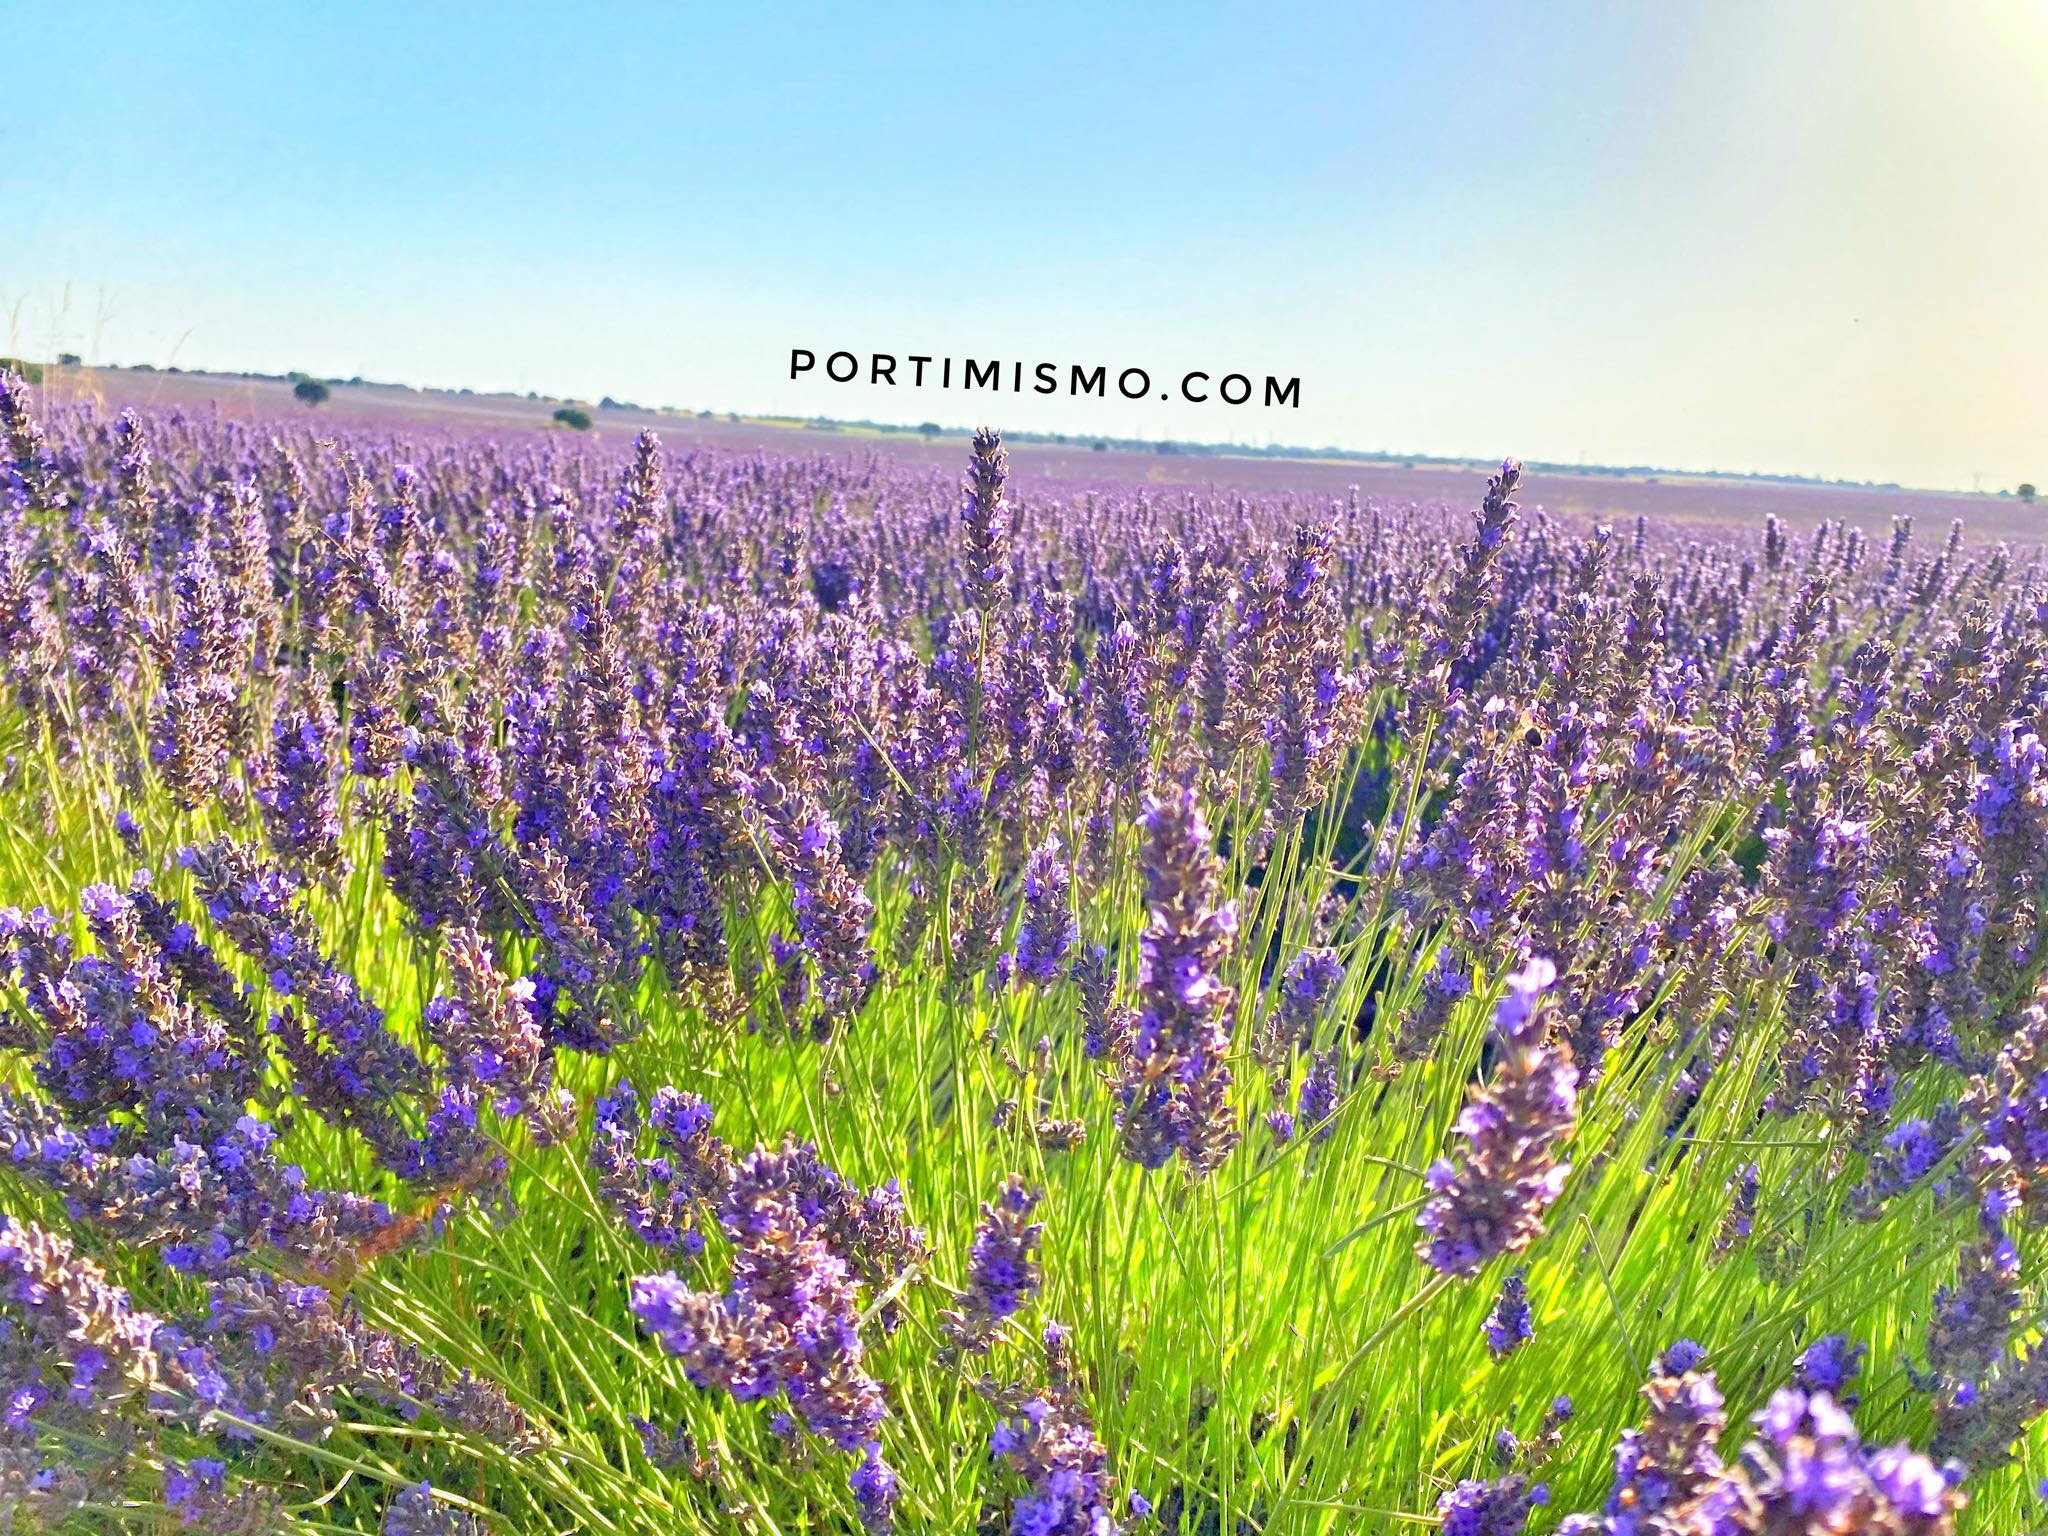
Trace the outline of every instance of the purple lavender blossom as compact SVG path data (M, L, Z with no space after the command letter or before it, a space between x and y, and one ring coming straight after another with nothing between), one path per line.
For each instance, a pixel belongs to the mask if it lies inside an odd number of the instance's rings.
M436 1499L430 1483L423 1481L400 1491L388 1504L381 1529L382 1536L482 1536L486 1528L474 1516L452 1504Z
M971 1245L966 1287L958 1310L946 1314L943 1323L948 1336L957 1346L973 1353L985 1353L1001 1325L1021 1308L1037 1290L1041 1279L1035 1252L1043 1232L1043 1224L1028 1220L1040 1197L1014 1173L1005 1180L993 1203L985 1203Z
M1680 1338L1660 1352L1655 1361L1655 1374L1673 1377L1680 1377L1698 1370L1705 1360L1708 1353L1703 1346L1690 1338Z
M1760 1190L1760 1169L1755 1163L1743 1164L1731 1178L1729 1186L1729 1203L1715 1236L1714 1250L1717 1255L1725 1254L1747 1242L1753 1234L1756 1208Z
M1334 1114L1339 1105L1341 1094L1334 1049L1315 1054L1300 1087L1297 1104L1299 1122L1312 1128L1311 1135L1316 1142L1327 1141L1335 1132Z
M1763 1529L1796 1518L1806 1530L1930 1530L1950 1516L1957 1502L1942 1474L1926 1459L1901 1446L1866 1454L1850 1416L1825 1393L1806 1394L1789 1388L1776 1393L1754 1421L1758 1433L1744 1450L1741 1469L1750 1497L1763 1510Z
M1527 1296L1526 1269L1518 1267L1507 1276L1491 1311L1482 1325L1489 1349L1495 1359L1502 1359L1534 1337L1533 1320Z
M1216 902L1216 858L1192 789L1151 800L1140 822L1150 914L1141 942L1140 993L1143 1002L1119 1085L1119 1124L1124 1154L1148 1169L1162 1166L1178 1152L1192 1177L1203 1177L1219 1164L1238 1138L1229 1105L1228 1018L1234 994L1220 976L1236 931L1235 904Z
M998 1422L989 1440L993 1453L1023 1476L1028 1490L1014 1500L1009 1527L1011 1536L1115 1536L1119 1529L1112 1513L1112 1481L1106 1452L1085 1413L1061 1392L1028 1398Z
M1800 1353L1795 1363L1795 1386L1809 1394L1824 1393L1845 1408L1855 1408L1857 1399L1850 1386L1859 1373L1868 1347L1860 1343L1852 1343L1845 1334L1830 1334L1817 1339Z
M1418 1221L1430 1236L1416 1251L1440 1272L1469 1277L1495 1255L1523 1250L1542 1230L1542 1213L1561 1191L1569 1165L1555 1159L1555 1146L1575 1124L1577 1074L1549 1037L1549 1010L1544 997L1557 978L1554 964L1538 959L1510 979L1495 1014L1494 1027L1501 1054L1492 1082L1473 1091L1455 1126L1467 1147L1458 1161L1441 1160L1428 1171L1430 1198Z
M256 793L271 850L283 861L316 876L337 872L342 864L340 804L335 782L332 713L313 689L297 710L275 722L268 781Z
M729 1174L730 1151L709 1132L712 1112L702 1100L664 1088L656 1093L651 1118L662 1143L662 1154L644 1159L638 1152L641 1128L640 1101L630 1083L621 1083L611 1094L600 1097L595 1103L589 1157L601 1192L635 1236L655 1247L695 1255L704 1245L696 1220L699 1208L718 1194Z
M231 840L223 839L181 854L206 901L209 916L249 958L266 967L273 991L298 1003L282 1009L273 1027L296 1074L299 1095L322 1112L363 1135L387 1166L404 1169L413 1159L413 1144L391 1114L393 1097L425 1089L429 1076L418 1055L387 1027L382 1011L364 997L356 981L329 958L315 929L296 905L294 883Z
M872 1533L886 1533L894 1529L894 1510L900 1494L899 1479L895 1471L881 1458L879 1442L871 1441L863 1448L862 1458L850 1475L849 1483L863 1528Z
M961 519L966 528L967 598L972 607L986 613L996 608L1005 574L1006 529L1004 483L1007 476L1007 455L998 432L986 426L976 432L972 446L972 463L964 491Z
M1280 1026L1289 1040L1309 1041L1344 978L1344 968L1333 948L1311 948L1298 954L1282 974L1278 1010Z
M1078 926L1071 913L1071 870L1063 858L1057 838L1051 835L1031 853L1025 864L1022 908L1015 947L1008 959L1009 973L1015 979L1051 984L1064 974L1067 956L1078 941Z
M722 1391L743 1402L783 1396L807 1430L843 1452L865 1455L886 1412L880 1386L866 1370L860 1330L862 1282L883 1286L922 1254L921 1238L902 1221L900 1203L887 1188L862 1197L816 1158L814 1150L791 1141L774 1151L762 1148L733 1163L712 1203L733 1252L729 1285L723 1293L693 1289L674 1273L639 1276L631 1284L631 1308L643 1326L683 1362L686 1375L701 1389ZM699 1133L698 1117L686 1114L671 1130Z
M1548 1503L1548 1492L1542 1484L1531 1484L1521 1476L1512 1475L1493 1481L1465 1479L1441 1496L1436 1507L1444 1536L1521 1536L1532 1508Z
M246 1481L232 1488L226 1481L226 1464L217 1458L195 1457L183 1463L167 1459L164 1480L164 1503L177 1515L181 1527L225 1536L257 1536L263 1532L276 1529L281 1520L278 1495Z

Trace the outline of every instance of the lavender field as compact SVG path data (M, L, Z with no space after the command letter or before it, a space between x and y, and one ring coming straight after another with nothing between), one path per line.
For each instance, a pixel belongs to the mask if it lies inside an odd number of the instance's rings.
M2048 572L2037 555L1936 526L1552 517L1512 460L1444 500L1032 480L988 430L944 467L846 450L784 456L543 432L99 407L0 379L0 1531L388 1532L388 1536L869 1532L1086 1533L2016 1533L2044 1525L2048 1215Z

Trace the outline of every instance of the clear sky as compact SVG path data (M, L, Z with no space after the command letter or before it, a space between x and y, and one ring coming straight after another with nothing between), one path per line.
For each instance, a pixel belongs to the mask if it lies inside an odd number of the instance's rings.
M1807 473L1986 489L2048 478L2048 0L1658 0L1658 4L1162 7L722 6L130 4L0 0L0 320L27 354L347 376L702 407L1103 433ZM1301 377L1298 411L844 387L786 378L791 347L982 357Z

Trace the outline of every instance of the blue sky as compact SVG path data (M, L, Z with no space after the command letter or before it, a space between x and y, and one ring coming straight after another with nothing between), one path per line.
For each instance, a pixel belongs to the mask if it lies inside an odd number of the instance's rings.
M2048 5L2028 0L1945 6L1893 0L1670 0L1660 5L760 9L56 4L0 0L10 64L0 102L0 296L15 351L638 399L650 403L1075 431L1801 472L1969 487L2048 477ZM1299 411L841 387L786 377L791 347L942 354L1300 376Z

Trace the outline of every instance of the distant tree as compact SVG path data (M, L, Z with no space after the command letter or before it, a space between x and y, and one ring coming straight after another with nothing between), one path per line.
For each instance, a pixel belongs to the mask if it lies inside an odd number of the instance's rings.
M927 438L933 438L941 434L942 428L935 422L928 421L920 424L917 430L923 436Z
M310 406L317 406L327 401L330 397L330 391L327 385L317 380L309 378L301 378L295 385L293 391L295 398Z
M1102 440L1096 440L1090 443L1091 451L1098 452L1107 452L1108 444Z
M553 412L553 420L560 425L579 431L586 431L591 428L592 418L588 411L575 407L562 407Z
M41 382L43 373L42 365L20 359L0 356L0 369L18 374L26 383L35 384Z
M66 352L59 355L58 361L61 366L72 367L82 366L81 358L78 354Z
M2037 497L2037 487L2031 483L2021 483L2016 490L2021 501L2031 503Z

